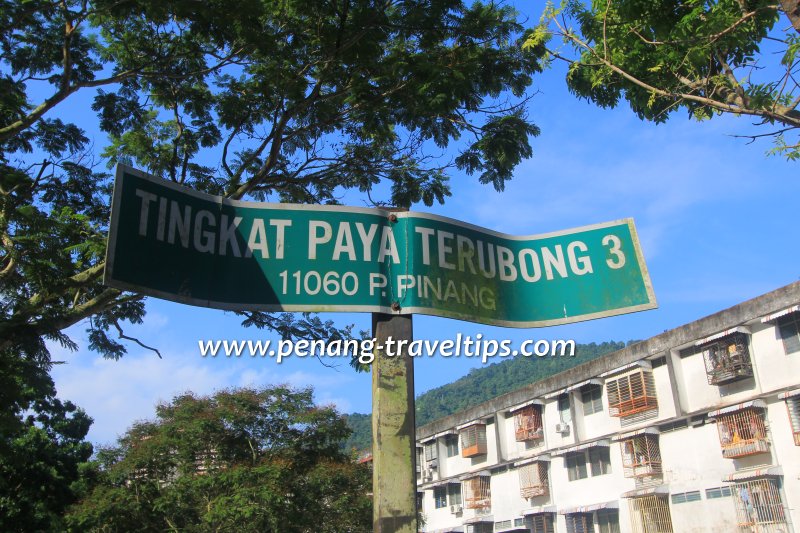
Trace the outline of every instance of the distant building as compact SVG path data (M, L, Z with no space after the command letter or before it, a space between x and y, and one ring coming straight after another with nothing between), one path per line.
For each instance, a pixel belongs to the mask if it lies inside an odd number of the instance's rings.
M693 532L739 532L780 533L800 532L800 283L796 283L654 337L417 429L418 494L425 532L646 533Z

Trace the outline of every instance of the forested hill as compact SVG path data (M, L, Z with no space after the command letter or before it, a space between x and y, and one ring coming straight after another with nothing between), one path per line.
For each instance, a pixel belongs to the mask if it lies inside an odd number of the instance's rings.
M416 421L419 426L483 402L490 399L583 363L600 356L620 349L631 343L609 341L601 343L577 344L575 357L514 358L483 367L473 369L465 376L453 382L426 392L416 398ZM346 444L347 449L354 448L362 450L371 448L371 415L355 413L346 416L353 433Z

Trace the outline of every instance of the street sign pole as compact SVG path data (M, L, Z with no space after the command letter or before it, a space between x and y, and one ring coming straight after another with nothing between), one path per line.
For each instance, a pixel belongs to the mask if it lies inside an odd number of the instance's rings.
M380 349L375 349L375 358L372 364L372 409L373 455L373 533L417 533L416 478L414 383L413 359L408 352L408 344L413 340L412 315L392 315L380 313L372 313L373 335ZM391 338L394 348L398 346L397 341L408 341L401 350L387 353L387 341Z

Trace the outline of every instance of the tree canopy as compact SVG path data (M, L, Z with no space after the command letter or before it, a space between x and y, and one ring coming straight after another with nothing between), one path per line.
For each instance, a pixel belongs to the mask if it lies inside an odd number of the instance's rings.
M539 46L549 41L550 57L568 61L567 85L572 92L603 107L616 107L623 98L640 118L661 123L679 109L685 109L693 118L704 119L723 113L753 117L761 128L759 133L742 133L745 138L771 137L776 142L773 151L791 159L800 159L800 147L797 143L800 126L800 85L797 78L800 59L800 3L796 0L726 0L681 2L674 0L643 1L637 0L594 1L587 4L574 0L567 0L558 7L549 6L540 25L526 43L530 46Z
M140 323L145 315L143 296L106 287L102 284L109 214L110 168L120 161L189 188L233 198L305 203L337 203L347 191L354 191L364 203L403 205L443 202L450 193L448 178L454 168L501 190L519 161L531 155L530 138L539 132L525 115L526 92L544 49L521 49L524 32L511 8L496 3L404 0L312 0L307 2L150 0L0 0L0 375L19 380L0 395L0 408L10 426L19 430L31 390L41 399L56 397L36 385L51 369L49 342L74 350L78 346L64 331L77 324L86 324L89 348L113 359L126 353L126 341L148 345L125 334L126 323ZM243 325L272 329L284 338L333 339L352 336L351 330L311 315L243 313ZM270 473L278 480L282 466L271 462ZM61 406L78 416L72 405Z
M67 527L75 531L122 531L145 530L289 532L355 532L371 530L371 471L340 451L340 443L349 433L343 418L331 408L314 406L311 390L296 390L280 386L255 389L224 390L208 397L187 393L157 407L155 420L135 423L119 440L116 446L99 451L95 481L87 488L84 497L66 516Z
M227 197L305 203L336 203L345 190L361 191L369 201L405 206L415 202L441 202L450 194L447 169L458 168L501 190L516 164L532 154L529 139L539 131L525 116L525 93L543 50L521 50L522 30L512 9L501 5L442 0L272 2L265 0L240 0L198 3L185 0L83 0L14 2L0 1L0 238L0 296L2 304L0 347L46 358L45 339L75 347L61 331L89 317L91 347L112 358L124 354L122 321L140 322L145 314L141 296L104 287L100 281L104 265L110 178L104 167L122 161L184 186ZM245 324L276 329L284 336L348 333L317 321L251 313ZM77 93L93 91L91 109L72 110Z

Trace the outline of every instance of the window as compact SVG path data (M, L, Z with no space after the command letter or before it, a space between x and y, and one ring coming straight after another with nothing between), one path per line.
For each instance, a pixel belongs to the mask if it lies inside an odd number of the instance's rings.
M486 426L483 424L475 424L461 430L460 434L462 457L468 458L487 453L486 434Z
M572 420L570 406L570 399L568 393L565 393L558 396L558 409L561 422L569 424Z
M467 524L465 527L465 533L493 533L493 524L490 522L480 522L482 523Z
M629 503L632 531L635 533L672 533L673 531L669 506L666 496L652 495L630 499Z
M450 505L462 505L461 483L449 483L448 486L448 493L449 501Z
M599 533L620 533L619 522L619 514L617 509L605 509L597 512L597 520L599 529Z
M494 530L496 531L500 531L511 528L512 526L512 521L510 520L507 520L503 521L495 522L494 526Z
M514 526L516 527L520 527L524 526L524 519L522 518L515 518L514 521Z
M436 509L442 508L447 506L447 490L446 486L440 486L434 488L434 505Z
M703 345L706 370L709 384L720 385L754 376L751 363L746 334L737 332Z
M621 445L624 476L635 478L646 477L656 475L660 475L662 471L659 443L657 435L643 434L622 441Z
M769 442L766 436L766 430L764 422L764 415L762 409L754 407L749 407L717 416L717 425L723 458L735 458L769 452Z
M592 476L597 476L607 474L610 472L610 452L608 447L594 447L589 449L589 461L591 465Z
M463 481L462 486L464 493L465 507L468 509L488 509L491 507L490 486L490 477L486 476L477 476Z
M655 369L659 367L663 366L667 364L667 356L663 356L650 360L652 369Z
M588 415L603 411L602 394L602 385L589 385L583 387L581 390L581 398L583 405L583 409L584 415Z
M437 449L436 442L435 441L424 444L424 456L426 463L435 462L437 458Z
M518 470L520 485L520 493L523 498L531 498L548 495L548 485L547 462L538 461L526 465L520 466Z
M607 388L610 416L625 417L658 409L652 372L640 370L607 382Z
M447 434L445 438L446 453L448 458L458 455L458 446L459 440L457 435Z
M700 491L691 491L689 492L679 493L671 495L671 500L673 504L677 504L698 501L702 499Z
M516 412L514 416L515 426L515 433L516 441L521 442L543 439L543 432L541 410L541 405L529 405Z
M658 426L659 432L662 433L666 433L683 429L688 428L688 420L686 419L676 421L672 422Z
M716 499L724 497L731 497L731 492L730 487L719 487L706 489L706 499Z
M570 513L565 515L565 519L567 528L567 533L594 533L593 517L592 513Z
M786 402L795 445L800 446L800 394L786 397Z
M584 452L576 452L565 456L565 463L568 470L568 477L569 481L587 478L588 474L586 463L586 457Z
M538 513L536 514L527 515L524 520L524 526L531 530L532 533L555 533L555 513Z
M793 312L778 319L778 326L786 354L790 354L800 352L800 313Z
M424 493L420 492L416 492L416 500L417 510L419 514L423 511Z
M767 529L762 526L774 526L778 532L777 526L785 526L786 521L783 503L780 494L777 480L772 478L761 478L734 484L732 492L736 509L738 526L742 530L773 531L772 527Z

